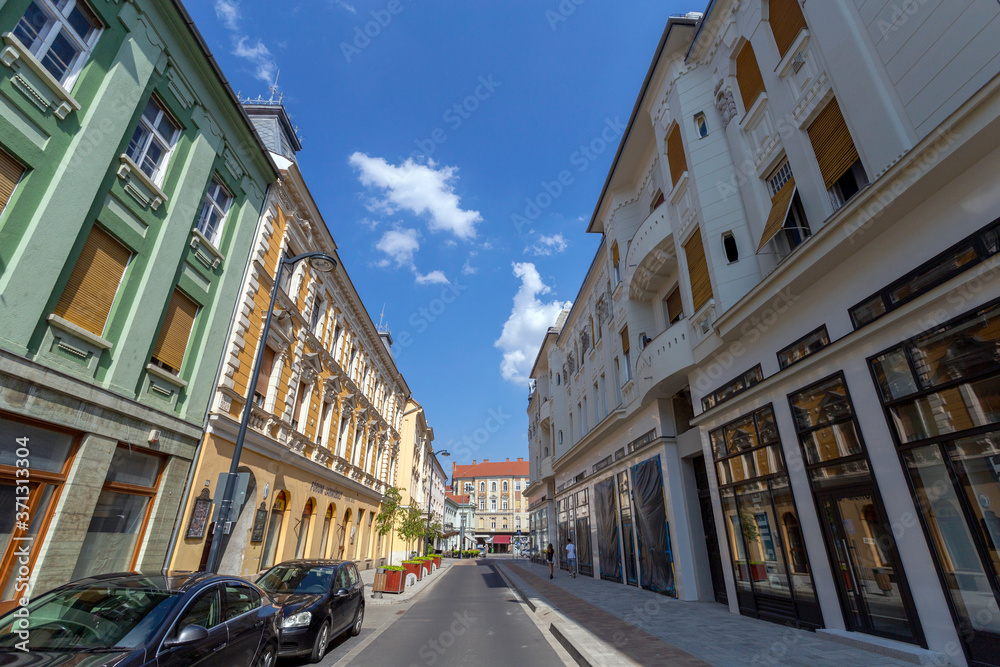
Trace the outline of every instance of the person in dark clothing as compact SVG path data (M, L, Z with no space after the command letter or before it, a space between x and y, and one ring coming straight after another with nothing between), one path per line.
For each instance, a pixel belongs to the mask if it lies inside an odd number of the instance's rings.
M550 575L550 579L553 579L554 555L555 551L552 543L549 543L545 553L546 553L546 559L549 569Z

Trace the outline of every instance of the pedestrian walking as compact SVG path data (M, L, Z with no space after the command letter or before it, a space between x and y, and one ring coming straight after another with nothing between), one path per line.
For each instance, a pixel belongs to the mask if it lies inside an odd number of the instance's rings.
M550 575L550 579L553 578L554 556L555 551L552 543L549 543L545 553L546 553L546 559L549 569Z
M576 578L576 556L575 545L573 544L571 539L568 539L566 547L567 557L570 572L573 578Z

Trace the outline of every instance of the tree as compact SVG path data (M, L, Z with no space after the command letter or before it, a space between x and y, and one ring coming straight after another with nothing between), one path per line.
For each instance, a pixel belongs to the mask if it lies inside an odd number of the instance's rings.
M407 545L424 534L424 516L420 509L415 506L411 497L410 506L402 510L402 516L399 522L397 532L399 536L407 542Z
M389 487L383 495L382 506L380 511L375 520L378 536L383 537L389 533L389 565L392 565L392 549L393 535L398 524L403 517L404 511L401 503L402 497L398 488L394 487Z
M432 544L438 539L443 536L443 529L440 520L436 520L429 525L424 522L422 534L426 535L427 541L427 553L429 554Z

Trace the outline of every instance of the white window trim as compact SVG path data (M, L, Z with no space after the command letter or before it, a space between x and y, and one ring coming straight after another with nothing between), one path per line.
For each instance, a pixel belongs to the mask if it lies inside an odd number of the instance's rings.
M180 125L168 111L162 101L154 95L148 100L154 102L159 110L155 123L150 123L144 115L145 105L139 119L139 123L144 126L149 133L143 147L139 153L139 159L133 161L142 175L146 175L140 167L154 138L159 139L166 148L161 160L153 174L147 179L159 188L163 183L167 166L169 165L178 138L181 132ZM172 137L168 139L162 136L155 126L164 115L177 127Z
M209 188L204 197L195 228L214 246L218 248L224 226L230 210L234 201L234 196L217 175L211 179ZM202 228L203 223L207 218L205 214L206 204L220 216L216 228L213 233L209 235L208 230ZM220 192L226 199L224 209L211 195L211 190L216 184L219 188Z
M79 0L60 0L56 2L49 0L34 0L47 15L49 20L40 32L34 44L24 45L29 53L35 58L45 72L67 92L73 88L83 67L86 63L104 29L96 12L86 3L79 3ZM61 80L55 77L41 62L59 34L63 34L79 51L71 63L67 64L67 68ZM84 42L68 24L67 15L78 3L83 5L99 24L92 35Z
M11 68L16 60L21 59L45 84L50 90L54 94L59 98L60 102L53 111L53 115L60 120L64 119L70 112L81 110L82 106L42 64L18 38L12 32L7 32L2 35L7 46L0 51L0 62Z

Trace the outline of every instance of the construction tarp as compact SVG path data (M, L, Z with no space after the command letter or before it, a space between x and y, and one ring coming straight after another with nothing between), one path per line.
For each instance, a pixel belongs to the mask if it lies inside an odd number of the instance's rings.
M598 539L600 576L604 579L618 582L622 582L622 569L619 539L619 530L615 505L616 486L614 477L595 484L594 491Z
M661 467L659 457L653 457L631 467L634 511L639 547L639 555L641 574L640 585L646 589L671 595L675 594L672 560L664 498L664 492Z

